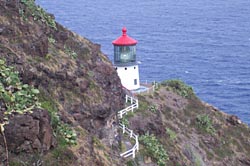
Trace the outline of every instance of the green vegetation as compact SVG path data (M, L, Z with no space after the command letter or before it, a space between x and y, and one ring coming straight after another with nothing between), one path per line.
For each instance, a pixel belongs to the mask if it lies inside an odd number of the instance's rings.
M62 136L68 145L76 145L77 143L77 135L75 131L76 130L74 130L69 126L66 124L62 123L61 122L57 128L58 130L58 134Z
M140 165L137 159L132 159L134 160L130 160L126 162L126 165L129 166L136 166Z
M70 48L65 45L64 46L64 52L71 57L75 59L78 57L78 54Z
M33 108L39 108L41 104L38 101L37 95L39 92L39 90L34 88L33 87L26 84L22 84L19 79L18 72L14 71L14 67L8 67L5 63L5 61L0 59L0 100L3 101L6 111L4 112L6 121L8 115L14 115L14 113L23 114L28 112L31 113Z
M156 161L159 166L164 166L167 160L169 159L166 151L163 146L157 139L155 136L151 134L151 135L147 133L147 134L140 136L139 140L144 144L148 157L149 156L153 157Z
M158 112L157 111L157 107L154 105L150 106L149 105L149 110L154 113Z
M4 125L8 123L8 116L18 114L32 113L32 110L36 108L43 108L47 110L50 114L52 121L52 126L54 130L55 135L63 138L67 144L72 145L76 145L76 132L72 128L60 121L59 117L57 113L58 111L55 104L52 101L54 100L45 100L45 97L41 97L41 93L39 97L41 104L38 100L39 90L33 87L26 84L22 84L18 76L18 72L14 71L14 67L8 67L5 63L5 61L0 59L0 101L3 101L5 109L3 120L6 121L1 125L1 131L4 131Z
M138 97L139 105L138 111L141 111L139 112L147 110L149 108L150 104L149 102L148 104L148 100L147 102L145 96L141 95L143 94L138 94L137 97Z
M50 154L46 155L42 160L43 160L43 164L47 166L64 166L75 165L74 163L76 159L74 153L65 146L57 146L56 148L52 150Z
M210 134L214 134L215 133L215 129L212 124L212 120L207 116L209 115L204 114L206 115L198 115L196 118L196 125L198 129L200 129L205 132Z
M126 126L130 125L129 124L129 123L128 119L134 116L134 112L130 111L131 112L126 112L128 113L124 114L121 120L121 123L125 125Z
M53 102L53 99L48 98L42 93L39 97L39 98L41 102L41 107L45 109L49 112L51 119L51 124L56 137L58 138L56 139L63 139L58 142L61 142L63 146L63 144L72 145L76 145L77 143L77 135L75 131L75 130L68 125L62 122L59 117L58 114L58 110L56 105L57 104Z
M56 42L56 40L52 37L48 37L48 42L51 44L55 44Z
M167 134L170 138L170 140L175 140L177 137L176 133L172 130L168 128L166 128L166 132Z
M194 96L194 93L192 87L191 87L187 85L183 82L180 80L166 80L168 81L163 81L160 85L167 86L167 90L173 91L174 92L181 96L186 98L190 98Z
M129 124L129 122L127 118L125 117L124 116L121 120L121 123L126 126L130 125Z
M40 7L36 5L34 0L21 0L21 3L25 5L28 10L25 9L21 7L20 6L19 13L24 20L27 20L31 15L35 21L39 21L38 20L42 22L56 30L57 30L55 20L49 15Z
M8 67L5 62L5 61L0 59L0 101L1 105L4 115L1 120L0 127L0 132L3 136L6 154L7 165L9 165L8 162L8 148L7 143L4 132L4 125L5 125L9 123L9 117L18 114L32 113L32 110L40 107L40 103L38 101L37 95L40 91L26 84L22 84L20 80L18 75L19 73L15 71L13 67Z

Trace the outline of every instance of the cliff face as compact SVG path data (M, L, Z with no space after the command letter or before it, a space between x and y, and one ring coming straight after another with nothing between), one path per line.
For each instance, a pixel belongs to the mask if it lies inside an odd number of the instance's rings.
M81 157L85 164L99 162L100 158L97 160L92 147L92 138L94 135L98 139L104 137L101 131L108 130L108 122L114 117L116 113L123 105L123 95L120 80L107 57L101 53L100 46L66 29L62 26L54 21L53 16L49 15L40 8L35 5L33 0L16 1L0 1L0 58L6 61L9 66L14 66L15 70L18 71L22 82L35 87L40 91L39 99L45 107L55 107L60 120L64 123L74 127L78 135L82 139L77 139L81 145L73 150L74 156ZM42 143L28 136L35 135L32 130L24 129L23 126L32 126L36 124L36 118L39 122L46 121L46 125L50 125L50 120L49 116L44 119L38 117L47 114L46 108L40 113L35 112L31 115L17 115L20 116L10 120L10 124L6 126L6 138L11 149L18 152L29 152L31 147L20 148L23 150L17 151L27 140L31 140L32 144L40 144ZM50 137L48 146L42 147L33 146L33 149L38 148L37 152L45 152L56 146L54 140ZM25 119L30 119L30 124L24 124L20 122L20 127L16 127L12 128L15 123L19 124L19 121L23 121ZM39 123L41 128L35 130L36 135L43 131L42 123ZM15 138L12 137L13 133L20 135ZM37 137L42 140L45 137ZM18 139L18 143L14 141ZM84 149L88 146L88 150ZM86 133L82 135L79 133Z

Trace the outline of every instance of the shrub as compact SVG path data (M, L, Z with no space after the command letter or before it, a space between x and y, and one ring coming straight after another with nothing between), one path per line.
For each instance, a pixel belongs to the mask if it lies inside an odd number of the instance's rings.
M177 137L176 133L172 130L168 128L166 128L166 132L167 134L170 138L170 140L173 140L177 138Z
M60 125L58 127L59 134L62 136L68 145L76 145L77 143L77 135L75 131L76 130L74 130L69 126L66 124L60 123Z
M126 126L130 125L129 124L129 122L126 117L124 117L121 119L121 123Z
M64 48L64 52L71 57L75 59L78 57L78 54L73 50L65 45Z
M194 94L192 87L191 87L187 85L183 82L179 80L166 80L168 81L164 81L160 84L167 87L167 89L172 91L183 97L188 98L190 98L195 95Z
M56 42L56 40L52 37L48 37L48 42L51 44L55 44Z
M206 133L213 134L215 133L215 129L212 124L212 120L207 116L209 115L198 115L196 118L196 125L198 128L199 129L200 129L206 132Z
M149 105L149 110L154 113L158 112L157 111L157 107L154 105L150 106Z
M164 166L167 160L169 159L166 151L163 146L157 139L154 135L151 135L147 133L147 134L140 136L139 140L144 144L147 152L152 158L156 160L157 164L160 166Z

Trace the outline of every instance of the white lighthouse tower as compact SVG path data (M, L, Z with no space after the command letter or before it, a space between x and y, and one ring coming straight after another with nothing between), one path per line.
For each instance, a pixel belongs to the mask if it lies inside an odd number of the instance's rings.
M135 90L139 88L140 88L139 72L139 68L136 59L136 47L137 41L130 37L126 34L127 31L125 27L122 30L122 35L111 43L114 45L114 65L119 77L120 77L122 85L129 90Z

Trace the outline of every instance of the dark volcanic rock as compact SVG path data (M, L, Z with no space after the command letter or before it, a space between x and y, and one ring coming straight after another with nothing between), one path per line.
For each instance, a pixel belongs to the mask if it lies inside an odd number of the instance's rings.
M24 152L32 153L33 152L45 152L52 148L55 144L56 143L54 139L53 132L53 131L50 125L50 118L48 112L44 110L35 110L32 114L19 115L16 115L9 120L9 124L5 126L5 134L9 150L15 153ZM0 141L0 143L3 147L3 141ZM0 140L2 140L2 137L0 137Z

